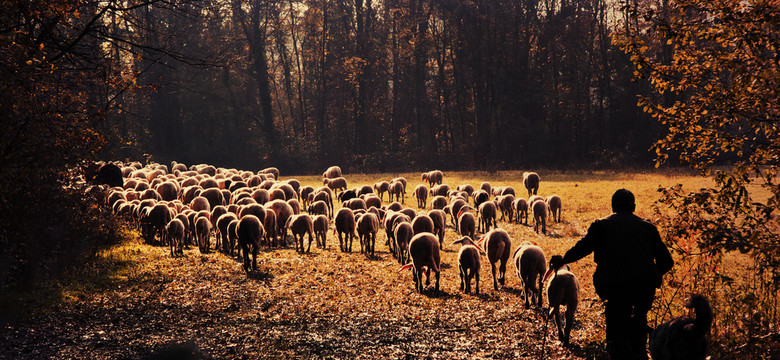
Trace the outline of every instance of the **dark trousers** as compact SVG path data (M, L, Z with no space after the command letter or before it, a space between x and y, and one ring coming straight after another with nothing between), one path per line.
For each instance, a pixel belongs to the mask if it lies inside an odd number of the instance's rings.
M655 292L655 288L633 289L624 287L611 294L606 300L605 310L606 322L606 333L607 349L611 360L634 360L639 359L644 360L648 359L646 349L648 336L647 313L652 305Z

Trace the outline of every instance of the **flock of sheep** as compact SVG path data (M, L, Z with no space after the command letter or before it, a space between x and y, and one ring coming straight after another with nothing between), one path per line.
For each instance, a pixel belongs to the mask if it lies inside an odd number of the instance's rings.
M257 255L261 246L273 247L287 245L287 234L291 233L297 252L309 252L313 241L322 249L327 249L327 233L332 230L338 239L340 252L351 252L355 237L360 242L360 251L374 259L377 234L383 227L386 234L386 244L392 255L402 265L400 271L411 268L417 292L423 292L422 274L426 276L426 286L430 285L432 270L435 275L435 289L439 290L440 270L440 251L443 247L448 218L454 230L461 238L453 243L461 246L457 258L460 277L460 290L470 294L474 279L474 292L479 293L479 273L484 252L490 264L495 291L506 282L506 267L511 255L525 295L526 308L536 303L541 308L543 283L550 278L547 288L550 311L556 322L560 341L567 343L578 301L579 283L567 267L554 271L547 269L547 260L541 246L525 241L511 254L512 238L506 231L498 227L498 220L528 224L530 211L535 232L546 233L548 220L561 222L562 199L556 195L543 198L537 194L541 177L533 172L524 173L523 182L529 198L517 197L513 187L494 187L485 181L478 188L465 184L452 188L443 182L444 174L438 170L422 173L423 183L414 188L411 195L416 198L419 211L405 206L407 181L402 177L350 189L339 167L333 166L323 172L323 187L302 186L297 179L282 180L276 167L255 172L225 169L203 164L188 167L174 162L170 165L132 163L124 164L104 164L99 173L122 178L101 182L112 185L105 194L107 204L117 216L138 227L147 243L168 246L172 256L182 255L185 246L195 243L203 254L215 249L231 256L241 252L244 271L257 270ZM561 304L566 306L565 330L559 311ZM337 200L342 207L334 212L334 204Z

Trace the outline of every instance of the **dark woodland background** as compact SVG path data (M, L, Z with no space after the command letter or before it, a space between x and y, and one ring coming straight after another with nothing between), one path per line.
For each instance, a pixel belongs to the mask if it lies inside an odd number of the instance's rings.
M631 8L615 1L491 0L487 1L415 0L361 1L153 1L133 9L106 14L84 31L89 39L63 56L72 58L74 68L92 67L104 80L83 90L105 105L95 128L107 142L99 158L143 160L144 154L159 162L205 163L250 169L277 166L285 173L316 173L336 163L349 171L419 170L428 167L459 169L610 167L617 165L649 166L654 156L647 151L659 136L658 124L637 107L637 94L650 92L632 79L634 68L626 54L610 42L613 31L627 26Z

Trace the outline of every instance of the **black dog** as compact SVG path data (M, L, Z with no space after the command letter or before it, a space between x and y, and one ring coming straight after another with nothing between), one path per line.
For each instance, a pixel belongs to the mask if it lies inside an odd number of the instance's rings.
M706 358L707 346L707 336L710 330L713 318L712 310L706 298L701 295L692 295L686 302L684 306L695 310L695 319L688 316L682 316L660 325L651 333L649 346L650 354L654 360L697 360Z

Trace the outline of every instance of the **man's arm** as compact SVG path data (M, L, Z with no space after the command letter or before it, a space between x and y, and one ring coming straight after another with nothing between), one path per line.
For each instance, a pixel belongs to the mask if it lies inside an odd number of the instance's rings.
M655 259L656 266L660 274L662 275L668 272L674 266L674 262L669 251L662 241L657 229L655 226L652 226L653 235L653 255Z
M565 253L562 265L578 261L591 253L595 250L596 241L599 235L599 226L597 222L594 222L589 228L587 234Z

